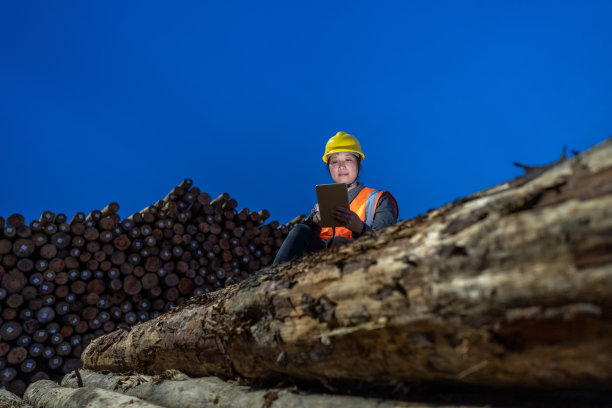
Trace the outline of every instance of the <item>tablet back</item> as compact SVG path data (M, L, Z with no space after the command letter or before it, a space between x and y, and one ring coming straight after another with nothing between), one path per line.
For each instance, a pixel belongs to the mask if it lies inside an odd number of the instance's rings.
M316 190L322 227L336 227L341 225L331 214L331 210L337 205L349 208L348 193L346 185L342 183L337 184L330 184L316 185Z

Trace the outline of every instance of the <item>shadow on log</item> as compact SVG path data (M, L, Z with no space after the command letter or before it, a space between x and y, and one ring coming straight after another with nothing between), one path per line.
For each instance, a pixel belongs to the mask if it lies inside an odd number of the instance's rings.
M238 285L193 298L190 303L125 331L116 331L94 340L81 356L85 369L156 374L175 368L194 376L238 377L254 383L289 378L333 384L368 382L450 382L499 387L609 389L612 382L612 263L612 138L584 153L551 166L534 178L513 180L456 201L419 217L362 237L351 245L318 252L293 263L266 268Z

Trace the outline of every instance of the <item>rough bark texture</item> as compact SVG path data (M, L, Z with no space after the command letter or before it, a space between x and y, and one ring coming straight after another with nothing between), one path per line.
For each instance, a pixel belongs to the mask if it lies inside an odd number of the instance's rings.
M493 187L365 237L343 248L321 251L296 262L268 268L240 284L193 299L191 303L126 331L117 331L95 340L81 356L85 369L158 374L168 369L179 369L193 376L237 376L258 381L286 376L301 380L341 382L447 381L505 387L570 387L610 389L612 382L612 140L608 140L589 151L549 167L530 169L524 177Z
M24 395L24 400L36 408L131 408L159 408L159 406L147 402L134 397L128 396L118 393L101 389L88 387L76 389L72 388L65 388L50 380L42 380L33 383L28 387Z
M83 386L101 388L140 398L154 404L169 408L200 408L204 407L219 408L281 407L288 408L316 407L321 408L343 408L347 407L358 408L375 407L379 408L406 407L444 407L440 404L416 403L349 396L299 393L294 389L255 389L226 382L216 377L204 377L193 379L177 371L171 370L157 376L104 374L80 369L80 375ZM77 376L74 372L65 376L61 386L76 388L80 386Z
M32 406L26 403L20 398L16 395L6 390L0 390L0 408L32 408Z

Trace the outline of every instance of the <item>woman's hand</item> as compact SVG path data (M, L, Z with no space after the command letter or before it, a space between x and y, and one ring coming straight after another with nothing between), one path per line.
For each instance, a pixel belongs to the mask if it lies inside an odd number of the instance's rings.
M359 217L356 213L345 207L340 206L336 206L331 212L332 216L345 227L357 234L361 234L365 228L365 224Z
M312 220L313 222L320 227L321 227L321 221L320 212L318 211L313 215Z
M322 228L321 225L320 213L318 211L310 214L303 222L306 225L310 227L312 231L316 233L317 235L320 234Z

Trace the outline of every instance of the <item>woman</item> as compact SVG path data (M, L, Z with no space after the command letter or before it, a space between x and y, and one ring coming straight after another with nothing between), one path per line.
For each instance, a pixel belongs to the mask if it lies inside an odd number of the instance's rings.
M337 206L332 211L332 215L343 227L332 227L322 228L320 224L320 216L316 206L306 220L292 229L275 257L274 265L300 257L304 254L328 247L342 245L357 238L366 232L377 230L396 223L398 215L398 208L395 199L387 192L364 187L362 183L357 181L362 162L365 157L361 150L359 141L353 136L344 132L339 132L326 143L323 160L327 165L328 172L335 183L343 183L347 185L350 208Z

